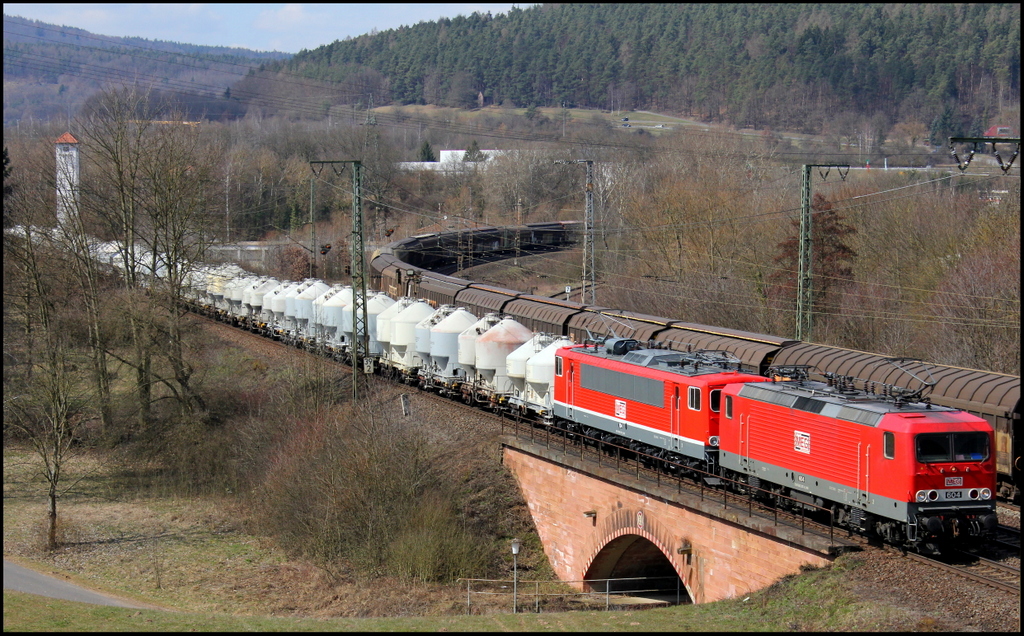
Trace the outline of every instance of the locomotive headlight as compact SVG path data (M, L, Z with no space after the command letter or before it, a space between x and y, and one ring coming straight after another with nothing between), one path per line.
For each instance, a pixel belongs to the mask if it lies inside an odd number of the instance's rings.
M992 494L990 489L989 488L985 488L981 490L981 497L983 500L987 500L991 498Z
M713 447L718 447L720 442L720 440L719 436L711 436L709 439L709 445Z
M930 490L927 495L929 500L933 501L937 500L938 496L938 492L935 490Z
M924 490L918 490L915 496L916 501L920 503L925 501L927 497L927 492Z
M969 491L969 495L970 499L975 500L979 498L979 491L976 489L972 489Z

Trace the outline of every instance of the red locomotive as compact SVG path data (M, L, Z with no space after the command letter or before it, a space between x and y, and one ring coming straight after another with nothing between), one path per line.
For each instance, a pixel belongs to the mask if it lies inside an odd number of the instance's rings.
M984 535L996 527L994 490L996 483L993 430L988 421L961 411L920 402L922 394L887 385L877 394L873 385L855 389L851 378L833 376L828 383L807 381L806 367L776 370L772 379L740 371L738 360L723 352L642 349L635 339L612 339L601 345L579 345L559 350L555 362L553 426L610 442L624 444L637 451L727 478L732 487L798 506L832 509L836 523L860 532L875 533L894 544L935 547L944 541Z
M706 469L717 464L722 390L730 384L766 382L767 378L740 371L740 361L723 351L680 352L662 349L641 349L636 339L608 339L604 344L580 345L559 350L556 361L553 397L555 425L596 438L611 441L621 438L635 450L680 464Z
M788 380L725 388L720 460L724 476L813 505L832 508L838 524L863 532L873 532L895 544L939 544L943 541L983 535L998 526L994 495L996 481L993 430L988 421L962 411L913 401L920 394L886 386L879 395L872 386L856 389L851 378L831 376L828 383L806 381L806 368L778 370Z

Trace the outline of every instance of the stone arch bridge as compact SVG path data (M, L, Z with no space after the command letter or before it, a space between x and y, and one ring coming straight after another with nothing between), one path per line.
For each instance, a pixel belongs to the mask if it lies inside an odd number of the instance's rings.
M625 474L608 465L601 466L527 440L505 438L502 461L515 475L528 505L550 563L562 581L620 578L655 577L670 583L671 592L676 591L676 575L692 602L701 603L737 597L768 586L787 575L798 573L802 567L820 567L829 564L843 541L802 533L800 529L777 525L771 520L748 515L746 508L729 508L717 501L677 493L675 488L651 483L640 486L634 475ZM577 582L577 587L604 591L602 586Z

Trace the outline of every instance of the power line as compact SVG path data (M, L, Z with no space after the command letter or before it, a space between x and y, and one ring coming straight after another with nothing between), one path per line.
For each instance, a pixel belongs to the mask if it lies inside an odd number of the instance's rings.
M633 287L620 287L607 282L609 277L605 276L603 285L611 288L636 291L636 286L651 282L675 285L685 285L684 290L693 287L682 281L670 281L634 276L627 276L619 272L610 272L616 278L626 278L635 282ZM917 317L916 322L929 322L946 323L941 320L928 318L927 314L907 314L905 309L890 311L877 311L869 313L871 317L900 320L908 316ZM761 306L747 303L721 301L722 296L748 299L750 294L715 290L716 298L713 302L729 306L742 307L750 309L761 309ZM1007 328L1019 328L1020 321L1012 315L1016 313L1011 309L997 311L1010 314L1008 322L999 322L991 319L979 320L977 324L984 326L995 326ZM667 292L645 291L654 295L670 298L681 298L686 297L706 303L707 299L694 296L686 296L678 291ZM964 298L973 298L998 302L1013 303L1013 299L971 296L964 294ZM951 309L959 309L969 312L977 311L977 304L952 305ZM911 304L935 307L945 307L942 303L918 301L912 301ZM542 255L535 255L534 260L548 261L555 263L564 264L556 259ZM793 291L794 285L782 283L776 287ZM878 297L856 294L855 297L878 299ZM970 318L956 324L966 325L971 323ZM549 273L526 269L534 273ZM796 311L780 307L779 310ZM817 315L827 315L821 312L816 312ZM882 297L881 300L891 300Z
M873 286L886 287L903 291L919 291L933 294L956 295L963 295L955 292L946 292L939 290L926 290L893 285L887 285L880 283L861 283ZM384 199L387 205L398 211L421 216L427 218L433 218L433 212L416 211ZM886 193L945 180L951 177L941 177L941 178L884 191L877 194ZM882 297L845 291L843 293L854 297L875 299L884 301L889 300L897 300ZM740 220L750 220L768 215L775 215L791 211L791 209L755 215L748 215L744 217L736 217ZM988 300L996 302L1008 302L1008 300L994 297L986 297L967 295L966 297L978 300ZM859 205L878 205L892 200L896 200L905 197L895 197L881 201L867 202ZM864 198L872 195L857 195L848 199L842 199L832 203L840 203L844 201ZM827 280L831 280L849 284L850 280L830 277L821 277ZM785 268L766 266L770 270L785 272L790 271ZM629 257L625 250L612 250L613 254L617 253ZM449 254L455 254L454 250L439 248ZM917 196L929 194L918 192L907 196ZM686 225L706 225L705 221ZM778 286L785 289L788 285L780 284ZM332 187L342 189L338 186L328 184ZM958 306L965 309L970 307ZM733 259L720 259L730 261ZM879 315L885 316L887 314L883 313ZM568 193L567 197L573 195ZM751 264L740 262L742 264Z
M851 314L845 311L842 317L862 319L879 319L920 324L933 324L968 327L993 327L1003 329L1020 330L1020 321L1006 322L979 319L959 318L954 320L938 318L927 314L908 314L904 312L888 313L871 313ZM716 305L758 311L768 309L774 312L781 312L795 315L796 309L786 306L774 306L768 307L756 304L726 301L719 298L710 301L706 298L682 294L677 291L667 292L660 292L653 290L643 290L644 294L674 300L695 300L706 306L710 303ZM600 284L605 288L631 292L638 291L635 285L627 287L605 281ZM533 269L523 266L525 272L537 274L547 274L550 272ZM538 260L555 260L550 257L535 254L534 258ZM816 316L830 316L834 315L821 311L815 311ZM563 278L565 282L573 281L573 278Z

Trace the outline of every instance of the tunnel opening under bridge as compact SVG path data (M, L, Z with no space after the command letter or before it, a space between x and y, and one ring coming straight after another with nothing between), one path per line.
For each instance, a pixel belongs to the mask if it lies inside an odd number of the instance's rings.
M669 559L660 547L645 537L637 534L624 534L610 541L594 558L584 577L585 584L590 591L626 596L673 604L689 604L693 602L682 579Z

